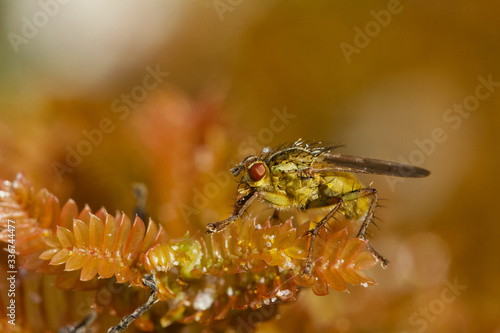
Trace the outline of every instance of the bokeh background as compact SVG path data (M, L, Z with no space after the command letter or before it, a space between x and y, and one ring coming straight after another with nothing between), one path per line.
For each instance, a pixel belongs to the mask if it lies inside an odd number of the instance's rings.
M321 298L304 289L295 302L281 306L277 318L259 325L260 332L296 332L312 330L326 332L500 332L499 249L498 186L500 103L500 6L495 1L401 1L311 2L228 0L168 1L43 1L37 2L1 2L0 91L0 178L13 179L20 170L39 188L46 187L63 201L73 197L81 208L87 202L94 210L104 206L111 212L118 209L131 214L136 203L132 186L140 181L148 190L147 211L175 237L202 230L206 224L229 215L236 187L227 170L249 153L300 138L345 144L344 153L414 163L432 171L430 178L400 181L379 176L361 177L365 183L377 188L385 206L377 211L379 229L371 228L372 244L392 262L386 271L377 266L369 271L379 286L350 288L350 294L334 292Z

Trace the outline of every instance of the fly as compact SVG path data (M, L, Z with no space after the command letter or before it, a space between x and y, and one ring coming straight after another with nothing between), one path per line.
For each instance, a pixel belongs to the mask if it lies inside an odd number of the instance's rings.
M312 258L315 239L322 227L326 227L329 220L338 212L350 219L364 218L357 236L365 240L367 229L373 217L378 199L376 189L363 186L352 173L361 173L416 178L428 176L431 172L419 167L393 162L369 158L363 158L333 153L331 152L340 146L327 146L320 143L309 143L299 140L294 143L269 150L258 156L250 155L231 170L235 178L242 174L232 215L228 219L207 224L206 234L210 234L222 231L233 222L242 216L254 200L258 198L278 210L298 209L303 210L326 207L331 207L330 211L308 233L311 237L304 273L309 275L312 267ZM389 262L368 244L368 247L381 262L384 267Z

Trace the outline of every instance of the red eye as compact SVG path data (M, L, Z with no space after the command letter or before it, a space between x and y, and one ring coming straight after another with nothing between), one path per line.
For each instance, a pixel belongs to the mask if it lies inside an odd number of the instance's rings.
M262 163L256 163L252 165L249 170L249 174L253 181L258 181L262 179L265 176L266 172L266 168L264 164Z

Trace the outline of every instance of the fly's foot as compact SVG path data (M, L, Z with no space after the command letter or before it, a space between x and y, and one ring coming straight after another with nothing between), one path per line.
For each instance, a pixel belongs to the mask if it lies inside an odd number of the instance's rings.
M389 263L390 263L388 259L387 259L379 253L372 247L370 243L367 243L367 248L381 263L381 267L385 269L386 268L388 267ZM366 238L362 236L361 235L360 239L365 240Z
M381 261L381 267L385 269L386 268L389 266L390 262L389 260L383 257L379 257L379 258Z
M231 217L225 220L217 222L215 222L207 224L207 228L206 229L205 234L211 234L223 231L226 228L239 217L235 216L231 216Z
M211 234L216 233L218 228L218 224L219 222L208 223L206 229L205 234Z

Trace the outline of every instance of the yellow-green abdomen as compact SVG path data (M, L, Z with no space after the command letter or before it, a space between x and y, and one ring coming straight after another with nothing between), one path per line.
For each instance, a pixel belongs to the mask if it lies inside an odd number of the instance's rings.
M349 218L360 218L367 212L370 206L372 199L371 197L361 196L354 191L365 188L356 177L348 173L340 172L335 172L334 174L324 177L325 184L329 189L323 192L328 196L342 197L343 203L339 209L340 213Z

